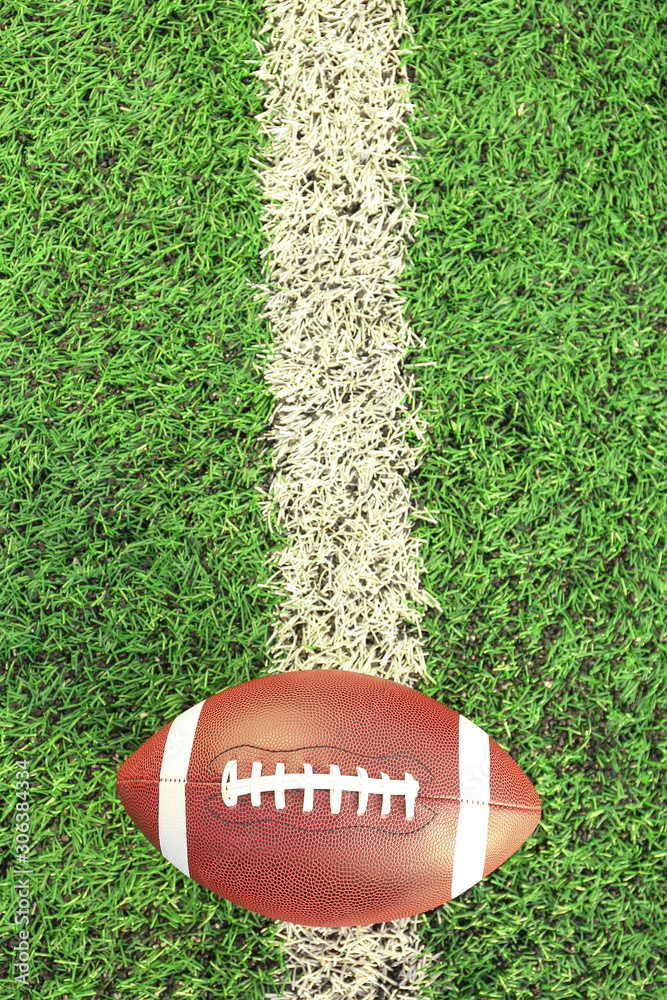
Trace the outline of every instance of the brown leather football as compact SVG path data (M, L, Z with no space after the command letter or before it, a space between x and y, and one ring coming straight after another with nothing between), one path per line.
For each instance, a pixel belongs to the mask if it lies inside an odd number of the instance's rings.
M234 686L192 707L145 742L119 769L116 786L125 809L153 846L184 873L225 898L265 916L305 925L329 927L372 924L427 911L463 892L508 859L533 832L542 814L534 787L511 757L471 721L424 694L395 682L355 672L319 670L271 675Z

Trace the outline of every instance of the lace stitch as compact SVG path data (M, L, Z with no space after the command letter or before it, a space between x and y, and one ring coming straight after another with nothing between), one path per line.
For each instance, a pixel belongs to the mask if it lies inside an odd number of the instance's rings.
M302 789L304 793L303 812L313 811L315 789L330 790L330 812L337 815L341 810L342 791L357 792L359 797L357 815L363 815L366 811L369 794L382 794L381 816L390 814L392 796L405 796L406 819L412 820L419 784L407 771L404 780L393 780L383 771L380 779L371 779L363 768L356 767L357 776L342 775L338 766L331 764L329 774L314 774L311 764L304 762L303 773L285 773L285 764L278 762L274 775L262 775L262 763L258 761L253 762L251 777L244 779L237 778L237 762L234 758L226 763L222 776L221 789L223 800L228 807L236 806L239 795L250 794L252 806L260 807L262 792L274 793L275 808L281 810L285 808L285 798L284 793L286 789Z

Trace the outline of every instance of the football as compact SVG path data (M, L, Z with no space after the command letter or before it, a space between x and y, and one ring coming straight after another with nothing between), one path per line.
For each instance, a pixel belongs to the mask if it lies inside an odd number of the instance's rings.
M533 832L541 816L540 801L532 785L514 760L474 723L430 697L401 684L355 671L319 670L270 675L236 685L188 709L146 741L120 768L117 778L118 794L129 816L158 851L184 873L221 896L266 917L319 927L368 925L425 912L464 892L507 860Z

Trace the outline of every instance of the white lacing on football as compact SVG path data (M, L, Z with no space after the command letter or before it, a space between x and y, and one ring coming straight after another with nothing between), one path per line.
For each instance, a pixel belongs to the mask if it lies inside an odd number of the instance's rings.
M285 809L285 789L298 789L304 791L303 812L313 811L315 789L329 790L331 814L340 813L343 790L355 792L359 795L357 815L363 815L366 811L369 794L382 794L381 816L387 816L391 812L391 796L405 796L406 820L414 819L414 807L419 788L419 782L406 772L404 780L393 780L382 771L380 779L371 779L363 768L356 767L357 776L342 775L338 766L330 765L329 774L315 774L310 763L303 763L303 773L286 773L284 763L277 763L274 775L262 775L262 763L258 761L253 762L251 777L243 779L237 778L237 759L227 761L223 772L221 787L223 801L230 807L236 806L239 795L250 794L252 806L260 807L262 792L274 793L276 810Z

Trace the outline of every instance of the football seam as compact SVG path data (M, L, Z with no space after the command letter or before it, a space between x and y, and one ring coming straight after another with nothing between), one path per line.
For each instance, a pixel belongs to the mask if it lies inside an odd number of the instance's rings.
M499 808L512 809L534 813L541 812L541 807L506 802L488 801L444 795L440 797L426 796L418 797L417 801L422 803L455 802L462 804L478 805ZM219 789L221 781L205 781L177 778L161 778L157 779L157 784L164 783L174 783L195 785ZM156 784L155 779L143 779L120 779L116 784L129 784L134 785L139 784L152 785Z
M540 807L507 802L492 801L464 798L453 796L443 796L438 798L426 797L416 800L423 803L430 802L444 802L449 801L464 804L487 806L494 808L512 809L534 813L542 812Z

